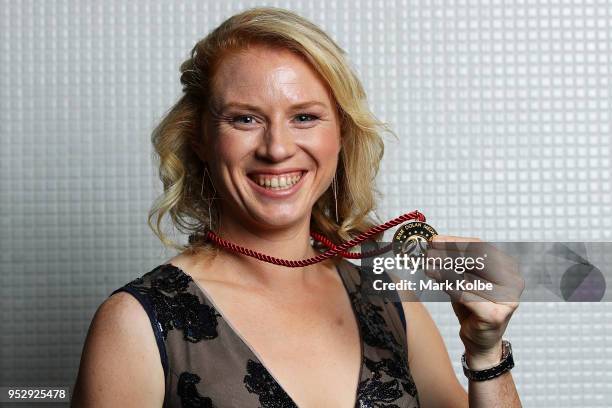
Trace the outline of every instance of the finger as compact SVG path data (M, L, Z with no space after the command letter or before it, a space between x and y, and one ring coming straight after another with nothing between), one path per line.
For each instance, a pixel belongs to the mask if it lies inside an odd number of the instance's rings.
M466 245L469 245L470 243L483 242L479 239L474 237L463 237L447 235L435 235L431 240L427 242L428 246L434 249L440 248L445 249L464 250Z
M444 242L475 242L482 241L478 238L472 237L466 237L447 235L438 234L433 236L430 242L434 244Z
M464 305L458 302L451 302L452 307L459 321L460 325L462 325L465 319L466 320L470 316L472 312Z
M461 300L470 301L487 301L502 304L506 302L510 303L519 301L519 296L513 288L509 288L490 282L483 280L479 276L469 273L458 276L453 272L434 270L427 270L424 274L439 283L444 283L440 288L451 297L451 301L457 301Z
M493 324L499 326L508 321L513 312L518 306L518 301L500 301L496 299L492 302L486 292L472 291L454 289L450 286L445 285L442 290L450 297L451 303L461 324L472 313L479 319ZM448 282L435 273L437 271L428 271L427 275L440 282ZM499 307L506 307L502 309Z
M489 281L502 285L510 286L518 288L524 283L519 271L519 262L514 258L509 256L498 250L490 250L486 248L495 248L485 243L472 243L466 251L459 251L448 248L427 249L423 263L427 265L435 264L453 267L458 272L469 271L475 273Z

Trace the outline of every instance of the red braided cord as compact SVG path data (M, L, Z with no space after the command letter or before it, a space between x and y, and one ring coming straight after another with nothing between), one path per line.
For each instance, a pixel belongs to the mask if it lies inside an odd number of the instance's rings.
M374 256L384 253L388 252L391 248L393 244L391 244L384 247L365 252L358 252L340 251L338 252L343 258L352 259L368 258ZM313 231L310 234L314 239L323 243L327 247L332 249L336 249L337 247L333 242L323 235Z
M388 222L378 226L373 227L367 231L358 235L357 237L341 245L337 246L326 238L317 233L311 232L311 236L320 241L330 249L323 253L311 258L300 260L288 260L274 257L245 248L225 240L218 236L213 231L208 231L206 237L219 246L234 252L240 253L269 263L291 267L301 267L320 262L335 255L339 254L344 257L353 258L359 258L369 256L373 252L381 251L381 249L376 250L365 253L352 253L345 251L369 238L405 221L415 219L422 222L426 221L425 215L416 210L409 213L404 214ZM324 237L325 241L319 239Z

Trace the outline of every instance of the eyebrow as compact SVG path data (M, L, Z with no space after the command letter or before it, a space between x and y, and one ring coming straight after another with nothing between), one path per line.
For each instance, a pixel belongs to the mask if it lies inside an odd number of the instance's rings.
M224 111L231 108L239 108L253 110L257 111L261 111L260 107L246 103L245 103L231 101L220 106L220 111ZM321 102L317 101L304 101L306 102L301 102L290 106L290 109L294 110L308 108L308 107L319 106L323 108L327 108L327 105Z

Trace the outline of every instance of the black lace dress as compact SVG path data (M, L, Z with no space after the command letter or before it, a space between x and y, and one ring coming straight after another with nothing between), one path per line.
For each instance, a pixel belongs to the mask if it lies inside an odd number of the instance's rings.
M179 268L171 264L163 264L113 292L125 291L136 297L147 312L155 334L165 376L165 408L242 407L285 408L297 406L242 339L219 314L214 305L193 279ZM361 288L363 270L343 259L337 268L351 301L358 325L362 342L362 362L358 387L356 391L356 407L387 408L419 406L417 390L408 367L404 315L400 304L364 294Z

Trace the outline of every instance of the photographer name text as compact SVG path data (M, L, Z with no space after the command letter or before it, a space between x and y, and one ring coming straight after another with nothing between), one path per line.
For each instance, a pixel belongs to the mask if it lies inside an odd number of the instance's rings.
M486 290L493 290L493 284L490 282L484 282L479 280L469 281L463 279L459 279L461 280L437 282L431 280L427 281L422 280L418 282L406 280L401 280L397 282L385 282L382 280L373 280L373 288L376 290L427 290L438 291L455 290L468 291L477 290L481 291Z

